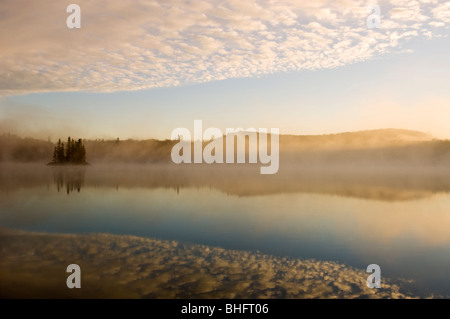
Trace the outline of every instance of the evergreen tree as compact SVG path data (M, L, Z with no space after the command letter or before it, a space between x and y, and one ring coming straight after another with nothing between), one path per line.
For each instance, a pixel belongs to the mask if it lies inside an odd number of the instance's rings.
M80 161L83 163L86 163L86 152L85 147L86 146L82 145L81 152L81 157Z
M53 153L52 163L57 163L58 161L58 148L56 145Z
M69 135L67 143L66 159L66 162L72 162L73 158L73 143Z
M56 153L57 151L57 159L56 163L59 164L61 164L65 162L64 148L64 144L60 142L62 141L59 139L57 146Z
M53 157L52 164L67 164L65 163L74 164L87 164L86 159L86 151L81 139L75 140L69 137L67 141L67 147L66 149L63 142L62 144L60 138L56 145L53 153Z
M60 162L63 163L65 163L67 159L65 155L65 148L64 143L61 143L60 154L59 159L60 157Z

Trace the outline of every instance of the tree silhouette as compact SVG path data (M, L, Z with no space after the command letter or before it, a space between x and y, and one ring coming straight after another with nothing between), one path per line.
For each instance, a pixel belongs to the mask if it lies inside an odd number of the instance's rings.
M67 142L66 159L69 163L74 157L74 151L73 142L69 135Z
M63 142L62 144L60 138L54 149L52 162L48 163L51 165L74 164L81 165L88 164L86 161L86 151L81 139L76 141L68 137L67 144L66 148Z

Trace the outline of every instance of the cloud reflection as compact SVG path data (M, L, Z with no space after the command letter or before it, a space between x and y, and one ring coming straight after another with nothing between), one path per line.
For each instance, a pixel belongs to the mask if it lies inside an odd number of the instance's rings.
M116 297L127 298L404 298L411 295L400 292L398 286L384 281L383 288L378 290L367 288L365 282L367 275L363 270L355 269L333 262L274 257L257 252L230 250L210 246L185 244L180 242L149 239L131 236L121 236L104 234L81 235L34 233L4 230L0 234L0 244L2 255L0 266L1 297L39 297L112 298ZM73 262L79 264L82 270L82 289L69 290L65 286L65 267Z

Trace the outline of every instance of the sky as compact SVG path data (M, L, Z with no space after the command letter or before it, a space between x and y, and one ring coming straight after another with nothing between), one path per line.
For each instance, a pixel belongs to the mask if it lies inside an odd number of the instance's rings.
M450 1L423 0L365 1L226 0L222 1L204 0L124 1L72 0L81 7L81 28L69 29L66 24L68 4L49 0L1 0L0 5L0 132L55 140L69 135L78 138L169 138L174 128L185 127L193 131L194 119L203 120L203 127L234 128L279 128L281 134L322 134L384 128L401 128L424 131L440 138L450 138L450 85ZM381 12L380 28L368 28L367 19L374 11L368 11L369 4L378 4Z

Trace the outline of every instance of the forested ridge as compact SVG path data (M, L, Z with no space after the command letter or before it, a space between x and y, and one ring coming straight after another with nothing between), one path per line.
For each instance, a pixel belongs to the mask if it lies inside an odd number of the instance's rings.
M450 161L450 141L434 139L425 133L403 130L378 130L313 136L280 135L280 161L295 163L300 165L361 163L394 163L398 164L407 163L434 165L448 165ZM171 148L179 141L150 139L144 140L122 140L118 139L104 140L74 139L70 138L70 142L56 142L26 137L21 137L11 134L2 134L0 138L0 162L9 162L76 163L167 163L171 162Z

